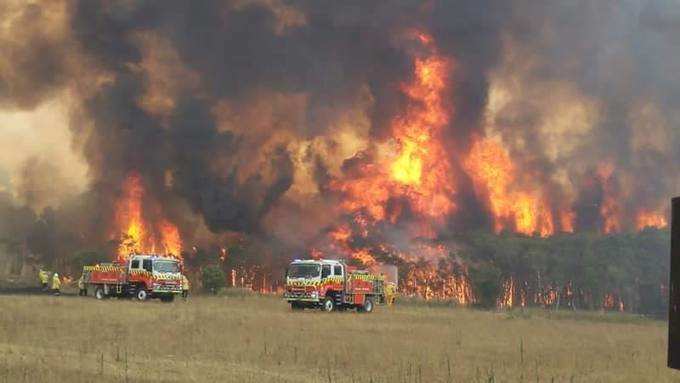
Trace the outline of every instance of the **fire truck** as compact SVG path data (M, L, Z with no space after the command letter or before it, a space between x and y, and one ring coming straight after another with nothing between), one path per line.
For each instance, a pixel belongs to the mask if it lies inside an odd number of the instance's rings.
M109 297L133 297L140 301L144 301L150 298L158 298L164 302L170 302L174 300L175 296L182 293L182 276L179 263L176 259L154 255L131 255L126 263L104 263L91 266L83 266L83 280L88 288L94 288L94 297L99 300Z
M286 273L286 285L284 297L294 310L301 310L307 308L318 308L327 312L355 309L360 312L371 313L375 304L386 304L385 293L385 276L372 274L363 270L353 270L340 260L294 260L289 266Z

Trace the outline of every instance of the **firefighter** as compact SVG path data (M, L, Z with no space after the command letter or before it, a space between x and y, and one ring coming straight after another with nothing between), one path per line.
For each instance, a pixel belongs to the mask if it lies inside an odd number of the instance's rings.
M79 296L87 296L87 287L85 283L83 275L82 274L78 280Z
M38 275L41 285L42 291L47 291L48 287L48 283L49 279L48 272L46 271L42 268L40 268Z
M55 272L52 279L52 288L54 295L60 295L61 279L60 281L58 273Z
M396 286L394 283L388 282L385 286L385 300L388 306L389 306L393 305L396 299Z
M190 284L188 278L184 275L182 275L182 297L185 299L187 299L190 287Z

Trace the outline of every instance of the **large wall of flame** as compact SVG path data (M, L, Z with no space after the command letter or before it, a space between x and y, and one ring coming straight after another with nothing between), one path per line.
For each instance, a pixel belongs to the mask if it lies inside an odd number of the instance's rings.
M665 225L667 197L679 191L680 141L680 76L680 48L675 41L680 9L669 1L652 1L538 4L523 0L455 3L444 1L335 2L317 1L128 1L124 2L64 0L60 1L6 1L0 8L0 130L13 113L39 113L56 100L68 100L68 136L38 145L67 147L72 155L16 156L0 164L0 182L17 201L38 211L51 206L75 222L91 222L75 236L110 240L117 202L124 195L123 184L132 171L141 177L146 195L161 207L147 212L148 220L176 224L185 243L231 231L276 237L304 249L343 225L379 225L382 238L399 244L415 237L434 238L461 230L480 228L546 235L562 231L594 230L607 232ZM396 119L418 120L406 112L424 101L403 88L418 81L418 66L428 60L441 60L444 82L437 90L445 117L437 130L435 148L439 161L428 160L427 172L444 168L437 189L454 208L438 208L444 219L421 214L412 193L390 191L378 202L386 215L366 224L355 222L363 207L348 204L347 185L361 181L372 187L383 185L364 170L412 144L394 132ZM82 194L92 210L74 209L71 197ZM411 176L397 161L387 167L407 181ZM17 135L0 135L0 148L11 148ZM413 31L423 31L426 40L413 38ZM71 158L81 161L75 172Z

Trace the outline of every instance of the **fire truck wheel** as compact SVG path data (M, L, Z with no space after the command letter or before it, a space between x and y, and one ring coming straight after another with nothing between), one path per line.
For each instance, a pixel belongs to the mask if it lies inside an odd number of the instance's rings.
M162 302L169 303L173 302L175 297L174 294L169 294L171 295L165 295L160 297L160 299Z
M139 289L136 293L135 296L139 301L143 301L147 299L148 295L147 291L143 289Z
M98 287L95 289L94 296L97 300L102 300L106 297L105 294L104 289L100 287Z
M333 297L327 297L322 303L322 310L326 312L330 312L334 311L335 307L335 303L334 302Z
M357 310L360 312L367 313L371 313L373 310L374 306L371 298L366 298L364 304Z
M298 302L291 302L291 309L294 311L301 311L304 309L304 305Z

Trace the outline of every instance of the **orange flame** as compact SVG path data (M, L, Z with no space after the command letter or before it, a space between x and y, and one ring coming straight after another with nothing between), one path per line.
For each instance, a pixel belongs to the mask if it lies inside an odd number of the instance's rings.
M181 250L182 244L178 228L167 220L164 219L160 221L159 226L161 241L163 248L165 254L177 256L181 255Z
M465 168L472 178L476 193L482 198L486 199L494 220L494 228L497 233L508 228L527 235L539 234L544 237L554 234L553 215L540 190L520 190L516 180L516 170L515 166L506 150L497 142L491 139L483 139L475 141L464 163ZM566 229L573 229L567 224Z
M449 120L449 112L444 103L444 95L451 66L450 60L438 55L430 37L421 33L414 36L431 51L428 57L414 59L414 76L412 81L402 85L402 90L411 102L404 113L393 120L391 126L396 149L396 155L387 155L361 167L361 176L351 180L334 182L333 187L343 193L345 197L342 202L342 208L350 212L365 211L375 220L386 220L386 202L395 197L402 197L409 201L412 209L424 217L441 218L455 209L452 198L454 191L452 185L450 165L441 142L441 131ZM390 217L393 221L399 217Z
M446 87L447 77L451 65L449 61L436 54L424 59L415 59L415 78L413 82L403 86L403 91L413 101L405 115L395 119L392 125L394 136L399 146L399 154L390 167L390 177L394 181L409 188L405 192L415 209L426 216L439 217L452 211L455 206L451 199L453 192L450 167L440 140L441 130L449 122L449 116L444 106L443 93Z
M605 234L609 234L621 231L622 225L622 211L618 201L619 196L615 193L613 176L614 170L614 165L610 162L604 162L599 164L597 170L598 177L602 185L602 191L603 193L602 202L600 206L600 212L603 222L602 230Z
M571 282L567 282L560 290L559 285L552 283L532 285L526 281L520 281L516 278L511 276L506 278L502 281L500 294L497 298L496 305L498 309L508 309L516 307L541 306L545 308L554 307L561 304L567 307L573 307L574 294L572 290Z
M435 299L446 300L452 300L463 306L475 303L476 300L473 293L469 279L464 269L458 272L448 273L443 273L434 266L429 263L427 266L414 268L409 272L403 285L403 293L407 295L415 295L423 298L427 300Z
M118 255L118 261L125 260L130 254L140 252L146 240L147 234L144 225L142 215L142 199L144 192L140 176L136 173L131 173L124 182L123 187L123 194L116 207L116 219L117 225L122 233L122 240L119 246Z
M150 225L145 221L143 204L145 197L145 191L141 177L137 172L131 172L122 184L123 193L116 205L115 217L116 227L115 233L122 236L118 249L117 258L118 262L125 262L132 253L155 253L157 242L161 245L164 254L180 259L182 243L178 228L166 219L162 219L155 225ZM156 232L152 231L155 227Z
M341 183L336 182L333 184L335 188L343 193L347 197L341 202L341 207L346 210L352 212L364 210L375 220L384 220L386 217L386 204L390 197L390 193L389 184L382 178L373 179L369 178L362 178ZM372 172L372 170L367 169L367 172ZM372 166L367 168L373 168Z
M334 241L333 246L334 250L349 257L351 259L358 261L365 266L371 266L377 264L377 262L368 249L362 248L356 249L352 248L350 241L352 237L352 230L347 226L343 225L338 227L329 234Z
M310 254L311 258L317 260L318 260L323 258L323 254L320 250L316 249L311 249Z
M624 302L621 297L616 294L612 293L608 293L603 296L602 309L612 311L616 310L621 312L625 312L625 306Z
M403 295L418 296L428 300L432 299L451 300L460 305L472 305L476 300L468 274L467 266L457 261L452 261L449 255L449 249L442 245L433 246L422 244L411 254L401 254L401 258L415 263L408 272L402 284Z
M510 277L504 281L501 287L501 293L498 298L497 303L497 307L501 309L510 308L514 307L514 303L515 283L514 278Z
M642 230L646 228L663 228L667 227L667 221L664 215L660 213L649 211L642 210L638 212L636 219L636 227L638 230Z
M377 264L372 248L358 247L351 242L354 235L366 238L376 223L382 221L397 222L403 209L396 203L388 209L390 200L406 201L410 209L419 219L417 233L434 233L433 225L455 210L452 172L448 157L442 143L442 131L449 122L451 110L444 102L452 61L438 53L432 37L425 33L411 30L407 37L422 45L424 54L414 58L414 70L412 79L400 86L409 103L405 110L391 121L392 141L394 145L394 151L385 150L370 154L378 158L364 158L365 153L357 154L355 158L363 163L353 179L332 181L332 188L342 193L341 208L353 217L353 223L337 227L329 233L333 251L338 252L366 266ZM468 287L468 297L460 297L460 302L469 302L471 294ZM455 287L455 291L465 291ZM416 276L426 278L425 274ZM454 284L461 285L457 279ZM398 252L390 249L391 254Z
M563 210L559 212L560 226L562 232L569 233L573 233L574 231L576 215L573 210Z

